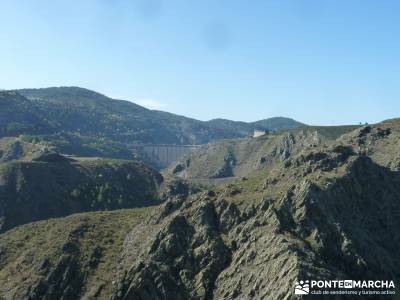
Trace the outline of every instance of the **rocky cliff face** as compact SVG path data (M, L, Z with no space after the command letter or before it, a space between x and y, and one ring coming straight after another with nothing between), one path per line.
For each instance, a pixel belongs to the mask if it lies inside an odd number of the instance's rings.
M107 299L112 289L113 274L116 270L116 264L119 254L122 249L124 237L130 229L148 215L150 208L127 209L108 212L96 212L77 214L68 217L35 222L17 227L0 235L0 299L7 299L95 299Z
M400 198L399 194L400 178L398 167L390 169L376 162L373 157L382 158L381 147L376 147L370 157L364 152L357 152L359 146L352 144L340 144L327 149L306 150L270 172L263 178L264 184L255 187L244 181L216 193L204 193L195 197L171 199L144 226L148 231L144 244L142 236L137 228L128 236L125 246L125 258L121 266L120 275L111 299L287 299L293 296L294 281L298 278L331 279L388 279L395 280L399 278L400 256L397 250L400 245L399 227ZM376 144L389 144L398 141L398 131L392 134L379 135L379 141L375 139L377 128L365 129L353 133L351 140L362 134L366 141L375 140ZM262 192L260 199L246 203L240 195L256 191ZM393 153L384 160L391 166L397 160L397 153ZM132 261L133 254L138 258Z
M255 172L247 178L209 190L193 191L186 184L178 182L163 191L162 197L166 202L154 209L150 216L132 227L121 246L118 260L112 268L112 284L99 294L94 294L93 298L118 300L129 299L294 299L294 282L301 278L323 279L379 279L399 281L400 276L400 217L400 176L397 151L391 151L400 147L400 130L395 123L362 128L341 138L334 144L326 146L306 147L279 163ZM52 288L61 288L51 280L62 275L46 276L42 279L48 287L40 296L45 299L50 299ZM84 289L72 283L62 287L64 291L70 289L70 297L81 297L90 285L83 283ZM339 296L334 299L351 299L351 296ZM0 245L5 238L0 236ZM10 294L2 294L11 299Z
M173 164L167 171L171 175L185 179L208 178L220 178L244 176L256 170L271 166L271 165L288 159L290 155L297 153L305 148L320 145L326 139L316 131L310 130L301 130L294 133L289 132L279 133L271 133L265 136L257 138L251 138L236 140L229 140L219 141L204 146Z

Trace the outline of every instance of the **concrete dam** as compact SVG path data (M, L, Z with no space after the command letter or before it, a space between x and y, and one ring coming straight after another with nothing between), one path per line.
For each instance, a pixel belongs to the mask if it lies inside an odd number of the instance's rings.
M181 145L159 144L129 144L128 148L133 151L134 154L142 158L144 161L157 168L160 169L164 168L168 166L173 162L177 160L201 146L202 145Z

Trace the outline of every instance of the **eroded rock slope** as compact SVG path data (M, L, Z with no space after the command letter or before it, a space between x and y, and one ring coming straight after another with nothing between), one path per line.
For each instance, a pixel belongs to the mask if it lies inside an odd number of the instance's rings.
M74 268L78 282L60 281L67 271L55 272L58 262L41 275L27 263L29 254L19 254L31 244L34 234L23 239L23 233L16 238L12 231L26 232L23 225L0 236L0 241L7 264L0 278L10 278L16 269L26 276L16 277L17 283L8 283L8 289L2 291L0 296L9 299L50 299L55 295L61 299L83 298L120 300L175 299L294 299L294 282L301 278L322 279L361 279L398 280L400 276L400 192L399 154L400 138L399 120L389 122L361 128L339 139L334 144L305 147L282 161L254 172L246 178L207 190L198 190L178 181L164 187L160 196L164 203L154 208L150 216L134 223L117 251L112 262L99 272L95 264L90 268ZM108 273L103 289L91 281L85 280L89 274L103 274ZM10 240L26 245L13 254ZM87 257L87 248L79 246L79 255L69 254L70 257ZM76 238L79 245L86 245L80 238ZM88 228L85 234L91 234L95 230ZM80 259L78 265L88 260ZM25 287L17 290L15 285ZM348 295L342 299L352 299Z
M223 140L207 144L171 165L166 172L173 176L185 179L210 179L246 176L251 172L265 168L269 168L273 165L284 161L306 148L316 147L331 143L340 133L347 132L355 128L354 126L312 127L308 126L299 129L287 130L281 132L269 133L267 135L256 138L250 138L231 140Z
M168 200L151 219L133 230L126 240L124 256L120 267L119 276L111 298L118 299L292 299L294 281L298 278L329 279L386 279L397 280L400 276L400 255L398 251L400 244L400 177L397 152L388 151L389 147L399 146L399 130L392 124L381 124L373 127L364 127L341 139L334 146L307 149L271 170L260 172L253 177L216 190L188 197L184 195ZM363 145L369 145L368 152ZM259 196L251 198L250 194Z

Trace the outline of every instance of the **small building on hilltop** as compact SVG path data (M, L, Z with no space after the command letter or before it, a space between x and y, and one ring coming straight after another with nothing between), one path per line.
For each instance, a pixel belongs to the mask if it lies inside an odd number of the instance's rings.
M254 131L253 138L255 138L266 135L267 133L267 131L265 130L255 129Z

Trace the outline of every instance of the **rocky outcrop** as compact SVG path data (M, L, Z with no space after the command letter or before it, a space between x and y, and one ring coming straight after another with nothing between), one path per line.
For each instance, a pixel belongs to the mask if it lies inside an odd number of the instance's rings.
M0 299L42 300L65 299L108 299L112 288L113 277L119 253L122 249L124 237L129 230L149 213L150 207L106 212L94 212L77 214L63 218L59 218L35 222L19 226L0 235Z
M11 137L7 137L3 138L0 138L0 163L2 163L14 160L30 160L35 157L37 157L46 153L50 152L50 149L49 149L43 145L23 141L19 138Z
M209 177L212 178L221 178L231 177L235 176L233 170L236 165L237 162L235 157L233 153L229 152L224 156L223 160L223 164L218 168L214 171L214 173Z
M263 186L263 198L255 202L238 204L234 200L243 196L246 182L237 183L243 187L236 193L219 192L181 198L176 206L176 200L167 201L146 225L141 225L141 231L150 228L145 244L139 244L143 239L135 228L129 240L125 245L125 258L120 267L120 275L111 299L290 299L294 297L293 292L294 282L300 278L323 279L373 279L395 280L400 277L400 256L397 250L400 246L399 222L400 200L398 189L400 185L400 174L398 170L390 170L362 153L355 152L352 146L339 144L326 149L311 149L294 156L271 173L276 180ZM136 259L126 254L134 251ZM278 194L273 192L278 187L282 188Z
M224 178L245 176L254 171L268 167L272 165L286 160L291 156L298 153L305 148L319 146L325 138L316 131L308 130L300 130L295 133L287 132L275 134L270 134L259 139L224 140L211 143L200 148L174 164L166 171L176 177L187 179Z
M91 273L85 268L74 269L74 257L94 257L84 262L97 266L98 256L108 248L85 250L80 242L79 253L75 251L74 240L68 240L59 260L51 260L52 269L44 259L39 261L34 272L43 272L41 285L29 284L27 290L34 297L87 297L116 300L187 299L296 299L294 292L295 281L305 279L399 280L400 276L400 220L399 216L400 206L400 170L397 165L398 153L390 151L399 144L400 131L397 127L380 126L356 131L338 140L334 145L305 147L267 169L251 174L247 177L212 189L194 189L187 183L176 180L163 187L160 194L163 204L155 208L149 217L135 224L127 234L112 267L112 280L108 276L103 288L84 279ZM0 249L10 264L19 259L9 257L15 244L7 242ZM353 299L348 295L337 295L335 299ZM88 235L94 228L85 227L85 231ZM74 253L68 261L60 259ZM359 137L363 140L360 149ZM59 281L60 276L67 281ZM51 294L56 289L59 294ZM82 266L82 259L77 265Z
M30 286L23 298L31 300L58 299L76 299L76 297L80 292L83 285L84 278L84 274L80 268L79 263L80 249L78 241L72 233L66 242L62 245L60 257L52 267L48 259L44 259L38 266L38 272L45 275L41 280Z
M136 263L122 276L112 297L114 299L206 299L212 297L215 283L219 273L228 266L231 258L231 249L225 244L220 230L221 225L215 204L205 195L191 202L186 201L177 211L169 210L169 214L164 213L164 217L160 220L159 216L154 216L148 226L161 229L154 231L149 244L140 255ZM141 239L141 235L131 237L135 239ZM130 246L136 241L129 241ZM164 207L171 206L166 203Z

